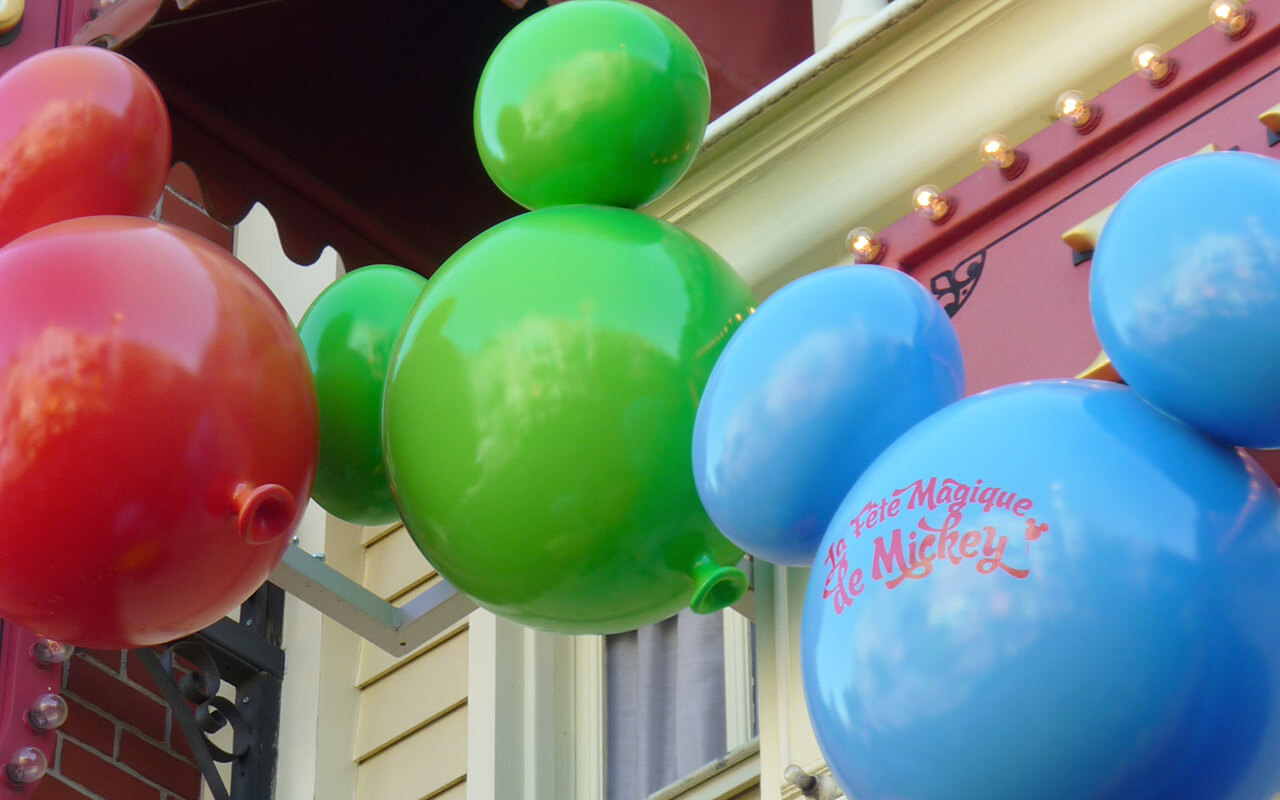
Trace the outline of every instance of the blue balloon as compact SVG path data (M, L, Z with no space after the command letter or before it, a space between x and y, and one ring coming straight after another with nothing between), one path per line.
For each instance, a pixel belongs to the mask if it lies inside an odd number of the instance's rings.
M944 310L927 290L906 274L877 265L826 269L790 283L770 297L742 324L718 359L700 401L694 427L693 462L697 491L710 518L734 544L756 557L783 565L809 566L832 514L862 470L903 432L938 409L964 395L964 373L958 338Z
M1123 386L1091 381L1038 381L994 389L948 406L908 432L864 473L830 524L805 592L801 640L804 689L818 742L839 785L858 800L1267 800L1280 788L1280 491L1250 458L1160 413Z
M1237 151L1201 154L1170 163L1144 177L1126 193L1107 220L1093 257L1090 278L1090 306L1099 341L1124 380L1153 405L1228 443L1255 448L1280 448L1280 253L1280 163L1270 158Z

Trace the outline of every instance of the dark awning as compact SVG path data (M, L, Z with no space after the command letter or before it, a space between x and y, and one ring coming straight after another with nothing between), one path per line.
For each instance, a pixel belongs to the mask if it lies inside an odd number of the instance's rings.
M102 11L74 34L75 42L108 42L142 66L161 87L174 121L174 159L189 164L200 178L209 212L223 223L238 222L256 201L268 207L277 221L287 255L301 263L312 263L326 244L336 247L349 267L380 261L402 264L427 274L476 233L521 211L489 182L476 155L471 129L471 104L481 69L494 46L517 22L546 6L546 0L508 1L292 0L98 0ZM654 0L646 3L673 17L696 41L711 72L714 114L729 108L812 51L810 3L793 0L744 0L730 5Z

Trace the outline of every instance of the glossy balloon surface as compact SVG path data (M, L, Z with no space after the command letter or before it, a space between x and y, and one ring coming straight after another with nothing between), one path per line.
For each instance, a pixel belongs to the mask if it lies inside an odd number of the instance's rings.
M1200 154L1168 164L1143 178L1123 196L1106 223L1093 257L1090 280L1091 310L1098 337L1121 377L1150 403L1230 444L1260 448L1280 448L1280 280L1280 163L1271 158L1236 151Z
M662 194L686 172L699 146L709 118L710 98L706 69L692 42L673 22L651 9L623 0L576 0L543 10L516 26L495 48L479 81L474 112L475 138L484 167L497 186L519 204L532 208L581 203L636 207Z
M0 219L0 246L38 227L69 218L104 214L150 215L159 201L170 166L171 138L169 120L163 98L144 72L123 56L99 47L62 47L35 54L0 76Z
M805 594L801 647L806 699L821 748L844 791L861 800L1062 800L1178 797L1182 800L1267 800L1280 786L1280 642L1273 632L1280 617L1280 501L1276 487L1246 454L1219 444L1154 410L1126 387L1095 382L1046 381L1002 387L950 405L909 431L866 471L839 510L822 544Z
M316 298L299 324L299 333L314 375L319 406L320 434L319 461L312 496L323 508L339 518L362 526L392 523L399 517L385 471L382 447L382 399L392 347L427 280L418 274L394 265L368 265L339 278Z
M317 432L314 390L304 352L284 311L263 284L231 255L196 235L153 221L129 217L91 217L55 223L0 248L0 505L7 521L0 531L0 616L55 639L91 648L120 649L170 641L207 626L231 611L260 585L281 557L308 498L315 462Z
M958 338L944 310L928 290L904 273L876 265L827 269L792 282L767 299L733 336L714 369L699 406L694 433L693 465L699 495L712 520L729 539L755 557L783 565L809 566L834 512L864 468L904 431L930 414L964 395L964 373Z
M624 631L663 619L687 605L709 612L736 600L745 588L745 577L732 567L742 554L716 531L698 502L688 458L697 400L721 347L753 304L749 291L738 275L705 245L667 223L624 209L580 206L542 210L511 219L483 233L454 255L430 281L393 354L384 407L384 448L393 489L407 527L427 558L454 586L500 616L534 627L572 633Z

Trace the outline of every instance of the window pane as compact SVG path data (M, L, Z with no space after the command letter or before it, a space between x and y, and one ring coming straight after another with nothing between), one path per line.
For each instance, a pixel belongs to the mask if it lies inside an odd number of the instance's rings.
M641 630L606 637L607 765L608 800L639 800L724 755L726 739L724 637L722 614L699 615L686 611L672 618Z

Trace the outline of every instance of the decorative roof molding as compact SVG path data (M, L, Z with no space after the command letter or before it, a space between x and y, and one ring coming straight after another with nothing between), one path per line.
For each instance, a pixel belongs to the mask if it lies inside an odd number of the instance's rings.
M1133 46L1149 40L1170 48L1206 26L1204 0L1134 0L1120 5L1109 0L897 0L712 124L693 168L675 188L644 210L681 225L716 248L763 295L801 274L848 260L843 238L856 224L881 229L908 212L911 188L925 182L947 188L979 168L976 145L984 135L998 130L1016 144L1051 123L1055 97L1072 87L1090 97L1127 76Z

